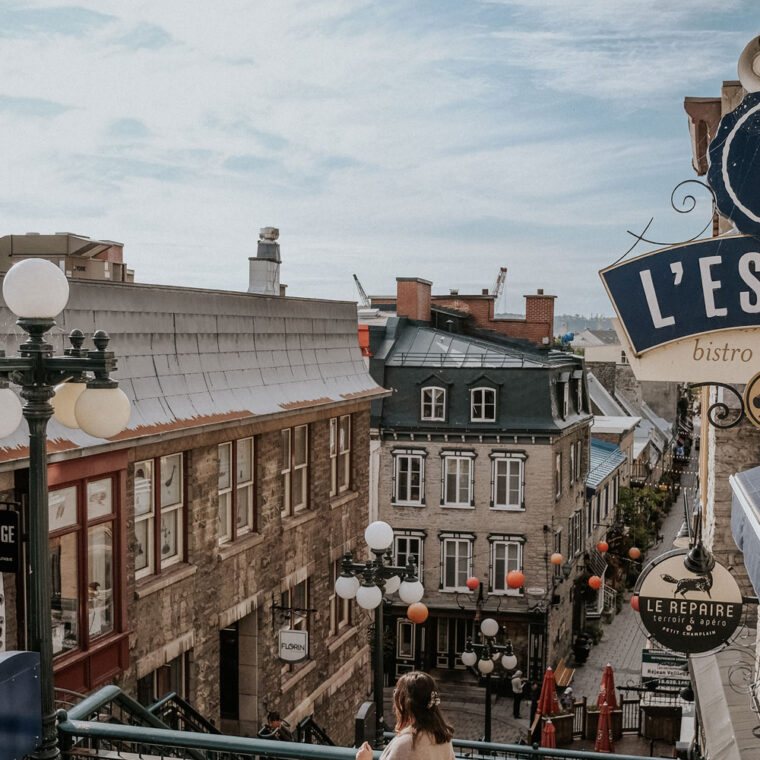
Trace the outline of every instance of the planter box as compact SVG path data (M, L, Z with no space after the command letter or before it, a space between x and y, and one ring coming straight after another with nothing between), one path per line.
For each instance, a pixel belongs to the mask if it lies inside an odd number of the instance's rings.
M660 705L647 705L642 707L643 715L642 733L645 738L659 740L667 742L675 742L680 738L681 708L677 707Z
M597 734L599 711L587 709L585 714L584 737L588 740L595 741ZM623 734L622 729L622 718L623 716L622 709L611 710L611 720L613 740L617 741L621 739Z
M556 734L556 743L558 747L566 746L571 744L573 740L573 728L574 716L571 712L566 714L558 714L550 717L555 728ZM542 716L541 721L541 728L548 718Z

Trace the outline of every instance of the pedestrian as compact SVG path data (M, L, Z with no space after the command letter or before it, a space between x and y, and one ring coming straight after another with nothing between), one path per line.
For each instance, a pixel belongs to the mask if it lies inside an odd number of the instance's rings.
M569 711L573 708L575 702L574 695L572 688L568 686L565 690L560 700L561 706L565 709Z
M455 760L452 742L453 728L446 721L440 709L440 699L434 679L426 673L413 671L402 675L397 682L393 695L393 706L396 719L395 736L382 753L381 760ZM373 750L367 741L357 751L356 760L373 760Z
M262 731L268 731L269 735L264 738L282 741L294 741L287 723L282 721L279 712L275 711L269 711L267 717L267 724Z
M530 723L532 724L536 714L540 693L540 689L539 685L536 681L532 681L529 689L530 705Z
M522 672L518 670L515 672L511 682L513 695L513 718L520 719L520 706L523 696L524 686L527 679L522 678Z

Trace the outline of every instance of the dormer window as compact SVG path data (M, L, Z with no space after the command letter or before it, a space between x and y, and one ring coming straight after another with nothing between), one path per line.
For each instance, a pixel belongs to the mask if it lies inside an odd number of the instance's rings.
M471 389L471 421L476 422L491 422L495 421L496 415L496 392L493 388L481 387Z
M440 421L445 420L445 409L446 389L439 387L427 387L422 389L421 394L421 420Z

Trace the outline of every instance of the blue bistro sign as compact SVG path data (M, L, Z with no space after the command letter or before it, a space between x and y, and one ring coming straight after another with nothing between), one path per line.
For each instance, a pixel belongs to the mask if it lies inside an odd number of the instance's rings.
M668 343L710 332L760 326L760 239L746 234L708 239L655 251L604 269L600 274L634 352L638 354ZM752 359L752 351L745 357L741 356L742 348L725 343L706 340L701 346L697 341L693 351L705 353L696 358L706 361L738 362ZM721 352L718 358L713 357L713 352Z

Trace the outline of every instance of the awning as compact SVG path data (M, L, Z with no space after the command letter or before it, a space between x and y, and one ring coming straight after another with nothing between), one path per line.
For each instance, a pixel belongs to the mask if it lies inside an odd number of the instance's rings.
M744 562L748 575L756 594L760 595L760 466L747 471L730 476L729 483L733 491L731 525L732 535L737 546L743 553Z

